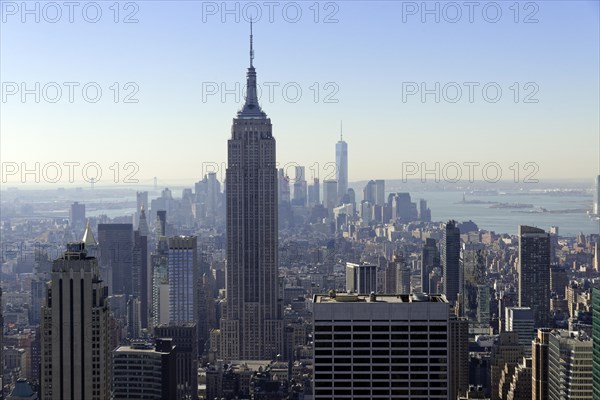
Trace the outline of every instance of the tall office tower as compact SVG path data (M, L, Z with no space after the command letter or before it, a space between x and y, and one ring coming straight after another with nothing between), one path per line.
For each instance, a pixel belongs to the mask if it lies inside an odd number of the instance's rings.
M460 276L459 291L462 295L465 316L472 320L476 319L478 292L478 286L486 284L486 252L484 243L474 242L468 242L462 244L460 256Z
M431 211L427 206L427 201L424 199L420 199L419 202L419 217L420 221L425 222L431 222Z
M552 331L552 328L541 328L537 330L536 336L532 342L532 400L544 400L548 399L548 351L549 337Z
M218 219L218 215L219 197L221 193L220 183L217 179L216 172L213 172L208 173L206 178L207 184L206 196L205 205L205 213L207 222L214 225Z
M387 263L384 279L384 290L385 294L408 294L411 292L410 277L411 270L405 265L403 255L394 253L392 260Z
M377 267L378 266L366 263L362 264L347 262L346 265L346 290L351 293L364 294L369 294L377 291Z
M295 175L293 187L294 188L292 204L298 206L306 207L307 201L307 185L304 166L295 166Z
M282 352L283 326L278 273L278 221L276 143L272 133L271 121L258 104L256 74L253 64L252 33L250 39L250 64L247 74L247 92L244 106L233 120L232 135L228 142L228 167L226 172L227 234L226 300L220 326L222 334L222 347L221 358L228 360L257 359L273 359Z
M363 190L363 201L369 202L371 204L376 204L377 194L377 192L376 181L373 180L369 180Z
M149 210L148 194L147 190L142 192L136 192L136 212L134 216L134 223L139 223L140 216L140 212L142 209L147 210ZM139 229L139 226L137 226L137 229Z
M460 395L464 395L468 391L469 385L469 353L468 349L469 339L469 321L465 318L456 318L451 315L448 326L449 331L448 336L448 352L449 366L448 373L449 383L448 387L449 391L449 398L454 399Z
M534 318L535 328L544 327L548 327L550 322L550 243L549 234L538 228L521 225L519 227L519 255L518 264L519 286L518 290L519 298L519 307L529 307L533 310Z
M491 377L491 391L492 393L491 400L500 400L500 384L501 376L506 365L514 369L524 355L523 347L518 342L518 334L515 332L503 332L499 334L492 347L491 364L491 369L490 373Z
M290 196L289 177L285 173L285 169L282 168L278 170L278 205L285 204L290 204Z
M386 204L385 189L385 180L383 180L377 179L379 180L375 180L375 193L374 204L381 206L383 206Z
M81 204L75 201L70 207L69 220L71 228L78 229L84 229L86 222L86 208L85 204Z
M156 233L159 236L166 236L166 210L158 210L156 214L157 218L156 223L157 226Z
M600 175L598 175L595 181L594 196L593 213L597 215L600 215Z
M132 275L133 253L133 224L98 224L99 260L99 265L102 278L108 285L110 294L123 294L128 296L132 294Z
M177 396L168 398L198 400L198 349L197 328L196 324L184 324L182 325L161 325L155 328L154 333L155 337L160 338L171 338L175 347Z
M449 370L454 364L451 356L456 354L449 343L459 341L451 334L457 330L451 327L450 310L444 296L429 296L421 294L403 295L374 295L338 294L315 295L313 307L314 329L314 399L417 399L450 399Z
M177 399L176 384L176 349L172 339L156 339L156 343L133 342L128 346L120 346L112 351L112 400L132 399L145 400Z
M548 347L548 400L591 399L592 395L593 376L592 369L592 339L582 332L570 332L566 330L554 330L549 334Z
M329 216L331 217L333 213L333 209L337 206L338 202L338 194L337 192L338 188L338 184L336 180L324 180L323 185L324 196L323 197L323 203L324 207L328 210Z
M169 290L169 322L173 324L195 323L197 317L198 303L196 287L199 279L198 272L197 240L196 236L175 236L168 239L168 268Z
M75 400L82 399L105 400L110 397L109 309L107 304L108 290L100 278L96 259L87 255L84 243L68 243L65 254L53 262L51 283L49 283L47 297L42 308L41 336L41 399L46 400Z
M141 328L147 328L149 311L148 304L149 300L148 295L149 290L148 289L149 281L148 276L149 272L148 267L148 237L141 232L142 222L137 224L141 229L134 231L134 244L132 254L132 295L139 300L140 308L140 316ZM146 221L144 219L140 218L140 221Z
M440 256L435 239L431 238L426 238L421 257L421 284L422 288L421 291L425 293L430 293L432 288L430 288L429 281L429 276L435 267L439 267L440 263Z
M388 195L388 205L392 207L392 217L403 223L414 221L418 219L418 214L416 204L411 202L411 198L409 193L397 193Z
M460 235L460 230L458 229L456 221L452 220L446 223L443 229L441 243L440 259L442 268L443 278L443 286L446 297L450 303L456 303L460 289L460 252L461 248Z
M321 204L320 199L320 185L318 177L313 179L313 184L308 186L308 204L311 208L312 207L316 205Z
M152 276L152 303L151 318L153 327L169 323L169 296L168 261L169 255L168 240L166 236L162 236L158 240L156 250L151 254Z
M139 339L141 336L142 325L141 318L141 304L139 298L133 296L129 296L127 300L127 338L132 339Z
M336 144L336 179L338 184L337 189L338 201L346 194L348 187L348 147L347 143L343 139L343 137L340 126L340 140Z
M592 325L593 353L593 363L592 367L593 373L593 399L600 399L600 286L592 288Z
M486 285L477 285L477 322L482 326L489 326L491 318L490 317L490 300L491 296L490 291L490 287Z
M532 309L528 307L505 307L505 331L510 332L517 332L519 336L518 338L519 344L523 346L525 356L531 357L531 345L535 335L533 313Z

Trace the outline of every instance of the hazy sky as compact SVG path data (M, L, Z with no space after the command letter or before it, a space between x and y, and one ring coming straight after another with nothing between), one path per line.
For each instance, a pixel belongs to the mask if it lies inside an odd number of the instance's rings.
M160 182L191 183L201 178L204 163L224 163L232 119L243 101L242 92L248 60L248 18L260 8L261 18L254 25L255 65L262 90L261 106L272 120L279 162L318 166L321 179L330 177L326 163L335 161L335 142L339 139L340 119L349 149L350 181L377 178L400 178L413 166L433 168L436 161L453 178L460 164L463 182L469 170L463 163L480 162L472 171L481 180L483 164L498 163L504 179L514 179L514 163L518 161L521 181L529 171L537 178L590 179L599 172L599 35L599 1L489 2L283 2L205 2L195 1L79 2L72 10L62 3L26 3L33 14L25 13L22 2L2 2L0 61L2 87L0 152L5 183L22 180L21 170L12 175L15 166L31 168L39 161L41 181L55 179L58 164L65 183L72 162L75 180L81 180L83 164L94 163L102 169L101 182L123 181L128 172L145 184L157 176ZM86 171L88 177L96 175L93 166ZM31 184L35 173L24 177ZM115 178L116 161L121 174ZM431 91L422 98L422 88Z

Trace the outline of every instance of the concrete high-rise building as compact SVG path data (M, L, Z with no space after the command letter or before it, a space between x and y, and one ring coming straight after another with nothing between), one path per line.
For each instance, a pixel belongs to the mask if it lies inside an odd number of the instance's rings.
M149 210L148 193L147 191L143 191L141 192L136 192L136 212L134 216L134 220L133 220L136 225L137 229L139 229L138 223L139 223L140 214L142 209L147 211Z
M320 185L318 177L313 179L313 184L308 186L308 203L309 207L313 207L316 205L321 204L320 197Z
M597 215L600 215L600 175L598 175L595 180L594 197L593 209L593 213Z
M112 400L123 400L127 399L150 400L177 399L176 374L176 350L172 339L156 339L156 343L134 342L128 346L120 346L112 351Z
M519 285L518 289L519 299L519 307L530 307L533 311L535 328L544 327L549 327L550 307L550 235L541 229L529 226L519 225L519 256L518 263Z
M148 324L149 306L148 308L149 298L149 280L148 257L148 236L143 234L141 229L134 231L134 244L132 252L132 295L139 301L140 307L140 316L141 328L147 328ZM146 220L140 218L141 222ZM139 222L138 226L142 227Z
M393 259L387 263L385 272L384 293L387 294L411 294L411 269L405 264L403 256L400 254L394 254Z
M460 254L461 248L460 235L460 231L457 225L456 221L451 220L445 224L442 233L440 257L443 276L443 283L444 293L447 299L451 303L456 303L460 289Z
M198 399L198 346L197 328L196 324L182 324L180 325L162 325L155 327L154 334L156 338L170 338L175 348L175 367L177 391L176 399L194 400Z
M346 265L346 290L351 293L364 294L369 294L377 291L377 266L372 264L364 263L363 264L347 262Z
M507 366L512 370L504 375L510 374L522 359L524 354L524 350L518 341L518 334L515 332L501 332L494 342L492 348L490 373L491 377L491 400L501 400L502 388L500 384L503 372Z
M75 202L70 206L69 219L71 228L80 229L84 229L86 222L86 208L85 204L80 204L79 202Z
M338 182L335 180L324 180L323 185L324 196L323 197L323 205L328 211L330 218L333 214L333 209L337 206L338 202Z
M505 307L505 332L517 332L519 336L518 339L519 344L523 346L525 356L530 357L532 348L532 341L535 335L533 313L532 309L528 307Z
M63 256L54 261L52 269L52 278L42 310L41 335L41 400L76 400L80 399L103 400L110 398L109 308L107 304L108 290L100 278L96 259L87 255L84 243L69 243Z
M134 240L133 233L133 224L98 224L99 260L100 273L104 281L108 283L109 290L109 294L114 295L122 294L128 296L133 294L132 283L133 253Z
M169 323L169 296L168 261L169 255L168 240L166 236L160 236L155 251L151 254L152 276L152 301L151 318L152 326L164 325Z
M197 247L197 240L196 236L177 236L169 238L168 261L169 297L169 323L176 324L195 323L198 313L198 309L197 288L199 276L199 269Z
M328 295L316 295L313 303L314 329L314 399L408 399L452 399L452 388L458 388L459 383L450 383L450 369L455 365L453 357L459 357L456 351L464 351L461 360L467 360L466 346L460 350L453 332L465 330L451 328L450 308L444 296L429 296L421 294L405 295L378 295L335 294ZM463 368L463 372L468 372L468 368Z
M564 330L553 330L548 336L548 400L592 399L592 386L593 382L592 363L592 339L581 332L571 332Z
M477 285L477 322L482 326L489 326L491 318L490 313L490 300L491 296L490 291L490 287L486 285Z
M340 140L336 144L336 169L337 191L338 201L346 194L348 187L348 147L347 143L343 139L342 131L340 133Z
M421 284L422 288L421 291L425 293L429 293L432 291L429 284L429 279L430 275L434 269L440 266L440 256L435 239L431 238L426 238L421 257Z
M459 287L459 291L462 295L462 305L464 315L471 320L475 319L478 305L478 285L486 285L486 248L483 243L475 242L462 243L460 257Z
M424 199L420 199L419 202L419 220L423 222L431 222L431 211L427 206L427 201Z
M552 328L541 328L536 331L536 336L532 342L532 389L531 400L544 400L548 399L548 349L549 337L552 331Z
M258 103L256 71L253 64L252 32L250 38L250 64L247 74L247 87L245 103L233 121L231 138L228 142L228 165L226 173L226 225L227 237L226 300L220 325L221 335L221 358L227 360L260 359L273 359L282 352L283 336L283 324L278 271L278 214L276 152L276 142L273 136L271 121Z
M301 206L303 207L307 205L307 186L306 175L304 166L295 166L295 175L293 187L293 196L292 205Z
M600 286L592 288L592 328L593 350L593 364L592 368L593 372L593 400L600 399Z

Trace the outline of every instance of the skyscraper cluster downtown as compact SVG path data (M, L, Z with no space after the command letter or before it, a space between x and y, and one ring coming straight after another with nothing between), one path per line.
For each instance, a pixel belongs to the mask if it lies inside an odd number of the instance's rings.
M43 251L36 252L35 275L26 282L31 288L25 318L17 306L19 295L9 292L9 304L0 309L0 361L4 367L2 396L15 400L227 399L284 400L357 399L488 399L517 400L600 399L600 234L561 237L556 226L548 231L520 224L516 236L479 229L473 221L435 222L425 199L413 202L409 193L386 190L386 180L371 180L364 184L363 200L358 202L348 174L348 145L341 136L335 147L336 179L324 180L322 200L318 176L307 187L304 167L297 167L292 196L286 172L277 168L276 143L270 119L259 103L251 22L249 63L244 104L234 117L228 142L224 193L215 173L210 173L176 199L168 188L149 202L148 192L137 193L133 224L125 218L97 218L95 224L85 223L85 204L73 203L68 233L81 233L82 241L69 241L61 255L51 260ZM598 175L593 214L598 215L600 179ZM2 229L9 237L15 231L4 223ZM25 285L15 276L13 288ZM28 329L17 329L26 318Z

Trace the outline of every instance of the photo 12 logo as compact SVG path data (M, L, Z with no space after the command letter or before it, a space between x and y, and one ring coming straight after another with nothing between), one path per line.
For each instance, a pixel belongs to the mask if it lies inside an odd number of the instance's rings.
M303 99L317 103L339 103L338 94L340 90L339 85L335 82L313 82L310 86L304 87L298 82L263 82L262 85L257 83L257 96L259 101L271 103L281 100L287 103L297 103ZM230 84L223 82L202 82L202 102L207 103L211 99L225 103L230 99L236 103L241 103L246 97L247 88L245 83L236 82Z
M96 184L101 182L112 183L134 184L140 182L136 177L140 169L138 164L134 162L127 162L123 163L115 162L105 168L97 162L88 162L82 163L73 161L60 162L48 162L44 163L36 162L1 162L1 176L3 184L19 182L24 184L27 183L73 183L82 181L92 184Z
M110 85L104 86L97 82L2 82L1 87L1 99L2 103L8 103L9 101L25 103L29 102L40 103L73 103L77 102L92 103L99 103L103 97L107 100L116 103L139 103L137 96L140 90L139 85L135 82L129 82L123 83L115 82Z
M258 2L250 2L228 1L226 2L202 2L202 22L205 23L211 21L223 23L230 22L238 23L242 21L249 23L265 21L271 23L278 22L297 23L303 20L309 20L315 23L339 23L338 15L340 8L338 2L295 2L291 1L281 2L276 1Z
M460 2L452 1L423 1L419 2L411 1L403 1L401 4L401 17L402 23L411 23L415 22L422 23L477 23L482 22L494 24L503 21L509 21L515 23L534 24L539 22L537 16L540 8L538 2L526 1L528 2L516 1L489 2L467 1Z
M46 23L50 24L63 23L77 23L81 22L94 24L103 21L109 21L115 23L126 23L130 24L139 22L138 15L140 7L138 3L129 1L125 2L112 1L88 2L66 1L61 2L47 1L23 1L19 2L11 1L1 1L0 6L2 23Z
M503 179L512 178L513 182L518 183L537 183L540 181L535 177L539 171L539 165L535 162L514 162L505 168L500 163L493 161L484 163L473 161L462 162L462 163L452 161L443 163L437 162L432 163L402 162L402 180L405 184L410 179L419 179L422 183L431 182L440 183L438 182L455 183L463 181L467 181L471 183L482 180L489 183L496 183Z
M494 103L501 101L504 96L515 103L539 103L539 99L536 97L540 89L536 82L528 82L524 83L514 82L510 85L504 86L497 82L478 82L471 81L467 82L402 82L402 103L412 102L431 103L473 103L477 102Z

